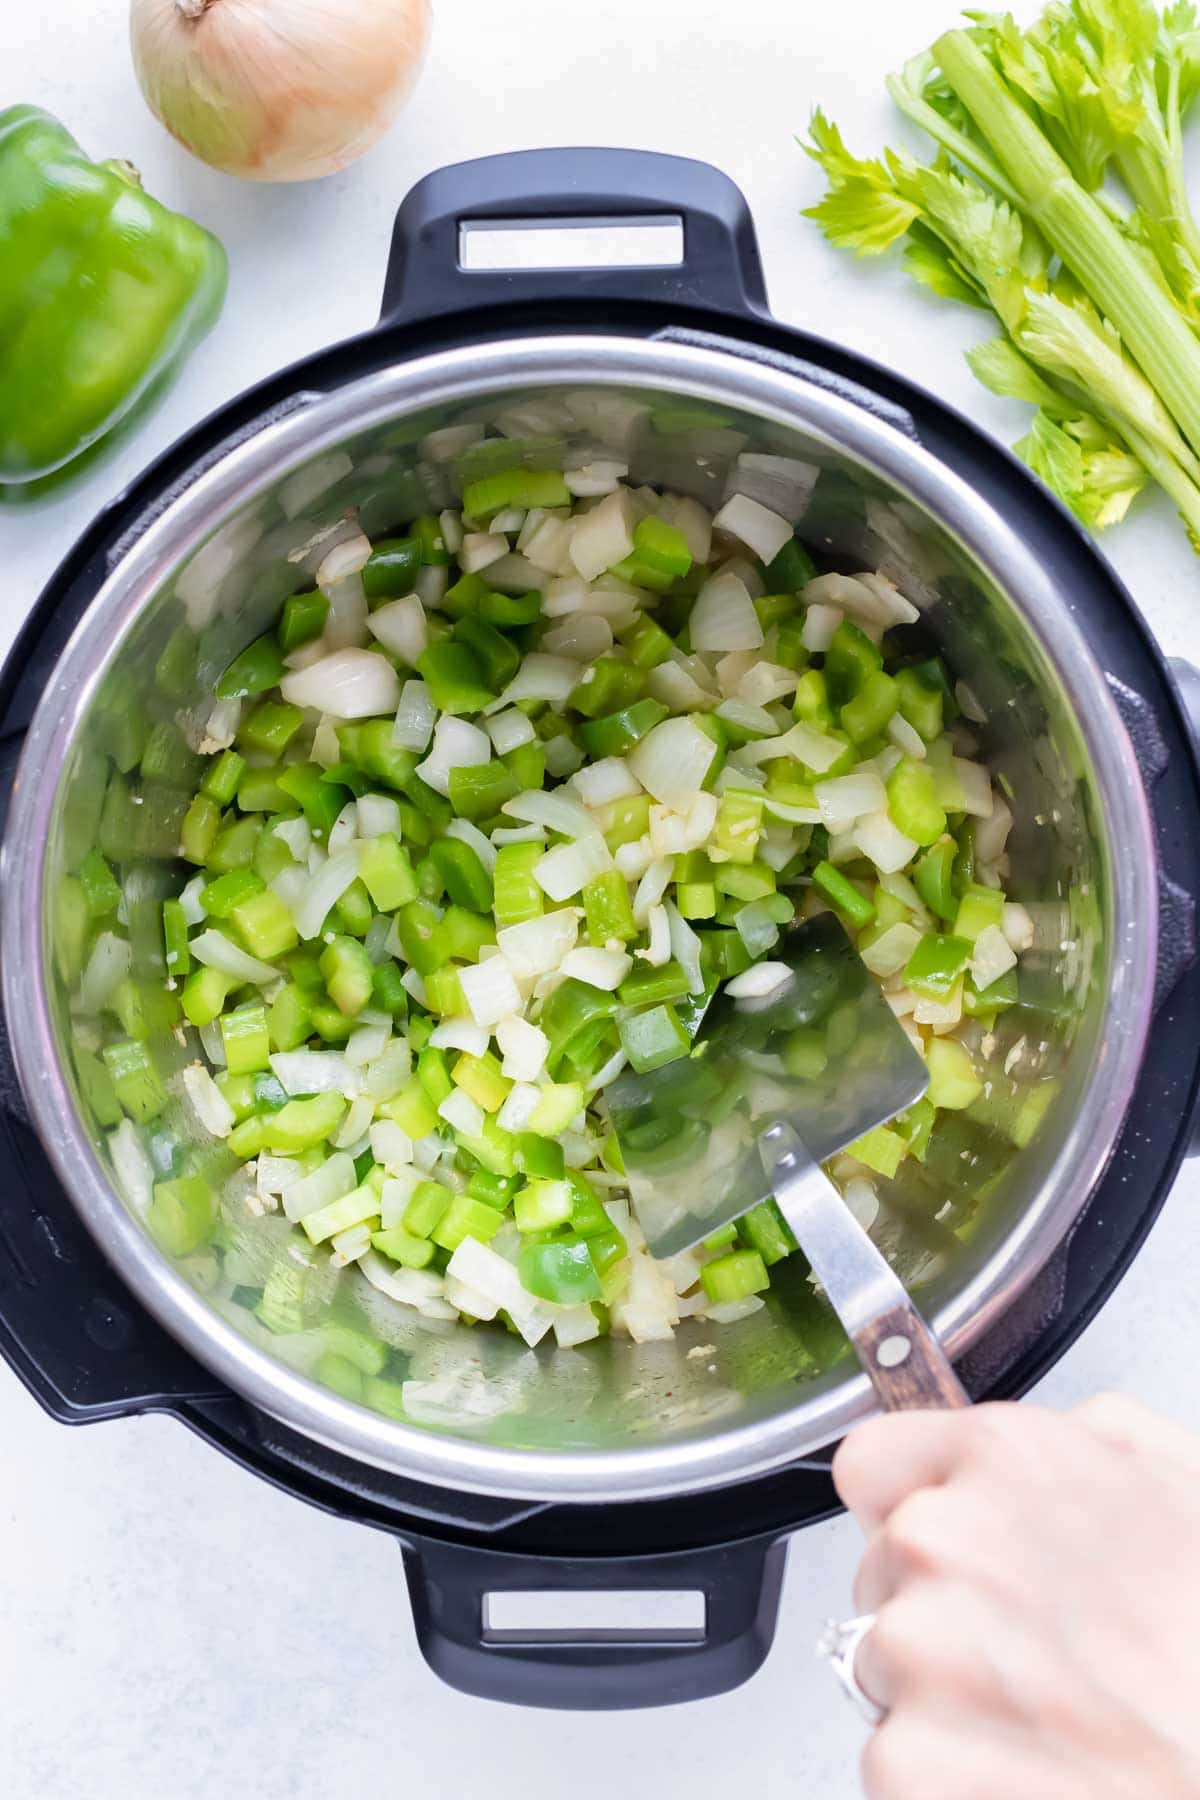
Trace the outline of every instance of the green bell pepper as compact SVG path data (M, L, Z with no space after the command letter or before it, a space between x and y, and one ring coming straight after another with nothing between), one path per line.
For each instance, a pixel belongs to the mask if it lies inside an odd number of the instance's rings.
M0 500L33 498L44 479L73 468L144 400L149 404L217 317L224 298L227 267L223 247L207 231L143 193L136 170L121 161L93 163L59 122L35 106L17 105L0 112L0 391L5 395L0 425Z

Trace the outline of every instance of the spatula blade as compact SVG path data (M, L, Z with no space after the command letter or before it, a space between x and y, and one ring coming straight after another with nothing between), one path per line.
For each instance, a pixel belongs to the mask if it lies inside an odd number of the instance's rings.
M929 1084L926 1068L834 915L823 914L786 933L772 960L787 964L788 976L763 997L734 999L724 992L713 1001L690 1056L643 1075L626 1069L608 1086L606 1101L624 1159L640 1223L655 1256L670 1257L710 1236L770 1194L758 1147L758 1134L773 1120L786 1120L818 1163L918 1100Z

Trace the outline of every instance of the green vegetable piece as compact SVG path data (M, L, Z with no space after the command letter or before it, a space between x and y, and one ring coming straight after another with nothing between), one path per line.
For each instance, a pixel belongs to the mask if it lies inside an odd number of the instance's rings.
M570 697L570 704L574 710L593 720L630 708L641 696L645 678L642 672L630 662L622 661L612 656L602 656L588 665Z
M882 654L861 629L849 620L843 620L836 630L825 655L824 672L827 694L833 706L841 708L861 690L869 676L882 667Z
M546 846L541 842L502 845L498 850L493 879L495 919L498 927L507 927L541 915L544 909L544 896L531 871L545 853Z
M533 740L504 753L503 762L515 781L519 791L540 789L545 783L545 746L539 741Z
M934 844L946 829L946 815L936 798L933 774L926 764L903 757L887 780L888 810L897 829L924 847Z
M492 819L505 803L520 791L519 781L505 763L494 760L486 765L469 765L451 768L448 778L449 800L455 814L473 821Z
M325 627L329 609L329 600L318 589L290 596L284 603L277 631L278 645L285 656L320 637Z
M681 529L650 513L637 522L633 532L634 556L641 564L673 580L687 575L692 565L692 557L685 537Z
M298 1048L308 1038L311 1027L311 1010L308 998L295 983L288 983L281 988L267 1008L267 1023L271 1046L274 1051L285 1052Z
M262 830L262 821L253 817L239 818L220 832L209 853L208 868L214 875L236 869L249 869L256 858Z
M412 536L382 540L376 543L368 560L361 573L364 593L369 606L413 592L416 575L422 565L422 544Z
M288 795L278 784L275 769L249 767L243 773L239 781L237 796L237 807L244 813L255 812L278 813L288 808Z
M582 1086L575 1082L541 1083L538 1103L527 1122L527 1131L549 1138L557 1138L568 1128L584 1106L584 1092ZM515 1142L512 1147L509 1173L515 1166Z
M183 361L216 320L224 298L227 263L220 242L181 213L172 212L144 191L136 171L120 160L92 162L58 119L32 105L13 105L0 112L0 265L4 269L0 293L0 392L4 397L0 450L0 497L19 502L37 498L95 461L121 424L131 424L154 403Z
M191 801L183 820L181 830L181 854L186 861L202 866L206 863L220 828L220 809L216 801L204 793L197 793Z
M630 1064L637 1073L646 1073L687 1055L691 1047L691 1041L672 1005L665 1003L638 1012L625 1015L618 1019L620 1042Z
M261 703L242 721L237 734L238 742L244 747L280 758L304 722L304 711L299 707L279 701L268 700Z
M990 927L998 928L1002 926L1005 896L1002 890L983 887L971 884L962 893L953 927L955 936L974 944L981 931Z
M375 908L384 913L394 912L417 897L417 884L409 854L394 835L384 832L361 847L359 862L359 876Z
M463 512L471 518L486 521L500 510L569 507L572 503L572 497L560 472L556 470L528 470L520 466L496 471L466 484L463 494Z
M636 668L646 671L669 660L674 646L671 638L648 612L639 612L631 623L620 631L618 637L631 662Z
M223 699L243 698L266 692L278 684L285 672L283 656L278 644L272 636L264 635L250 643L225 670L216 683L215 690L217 697Z
M542 598L540 590L534 589L519 595L508 595L489 590L484 592L478 603L478 616L489 624L508 629L531 624L541 616Z
M468 1094L485 1112L492 1113L497 1111L512 1089L512 1081L502 1075L499 1061L489 1050L478 1056L465 1052L459 1056L452 1071L451 1078L454 1084Z
M212 968L200 967L193 970L186 978L181 999L183 1014L197 1029L210 1023L220 1015L230 992L236 984L227 976Z
M200 892L200 902L210 918L225 919L231 917L235 907L246 900L265 892L265 885L259 876L248 868L237 868L226 871L204 886Z
M808 552L797 539L791 538L781 549L766 567L765 577L769 591L799 592L808 582L816 577L817 568Z
M208 795L221 806L228 806L235 798L241 778L247 766L244 758L237 752L231 749L220 751L209 763L201 785L201 792Z
M477 961L482 948L495 942L495 931L490 918L452 903L446 910L439 925L439 935L448 957L464 961Z
M928 1042L925 1053L930 1079L927 1098L935 1109L961 1110L971 1105L983 1091L983 1082L976 1072L968 1051L954 1039L934 1037Z
M438 909L427 900L417 898L400 908L395 917L395 929L401 945L405 961L423 977L442 965L449 956L438 928L440 917Z
M773 1198L761 1202L737 1221L737 1233L748 1248L757 1252L765 1266L769 1267L784 1259L796 1250L798 1244ZM724 1245L709 1245L705 1247L720 1248Z
M823 732L828 732L834 722L825 675L821 670L807 669L799 678L793 703L793 712L796 719Z
M342 894L333 910L334 921L342 934L360 938L365 936L373 920L374 915L369 894L361 880L356 878Z
M837 912L841 912L856 928L868 924L875 918L875 904L866 897L830 862L823 860L814 867L812 878L814 886Z
M638 934L626 878L616 868L604 871L585 883L582 891L589 943L602 948L614 939L622 944L632 941Z
M894 1178L910 1147L903 1134L883 1126L877 1126L847 1146L847 1153L886 1179Z
M116 911L121 899L121 889L107 861L98 849L92 849L79 865L78 876L79 887L89 917L94 920L103 918Z
M345 1115L347 1104L340 1094L326 1092L306 1098L289 1100L280 1110L263 1120L263 1135L265 1147L282 1154L290 1154L319 1145L334 1133Z
M902 669L896 676L897 703L900 714L918 733L927 744L939 738L943 729L943 690L941 680L935 677L931 682L928 672L932 665L925 664Z
M577 733L581 747L593 759L626 754L655 726L668 716L668 709L657 700L646 697L620 709L582 723Z
M453 633L454 639L465 646L478 660L484 672L485 679L497 694L507 686L520 667L521 659L519 650L492 625L474 615L469 614L457 620Z
M133 1038L108 1045L102 1052L103 1061L110 1077L118 1100L125 1113L136 1123L145 1124L157 1117L167 1105L167 1094L150 1057L146 1044Z
M690 883L678 883L676 891L676 902L681 916L688 920L705 920L714 918L718 909L717 887L711 882L694 882Z
M393 1226L372 1234L371 1245L382 1254L406 1268L419 1269L427 1266L435 1254L435 1245L426 1237L414 1235L401 1226Z
M904 969L904 982L921 995L937 1002L947 999L970 959L972 945L963 938L926 932L917 943Z
M730 1304L765 1290L769 1285L769 1276L762 1257L755 1249L740 1249L719 1257L705 1265L701 1272L701 1280L710 1304Z
M729 860L738 863L752 863L761 834L764 804L762 796L730 788L721 796L715 829L715 842Z
M240 901L232 907L229 916L247 950L261 960L271 961L295 947L299 937L291 913L275 893L268 889Z
M325 772L317 763L292 764L277 773L277 783L286 795L298 803L310 828L321 838L325 838L350 797L346 788L326 778Z
M958 899L952 883L952 876L957 847L953 839L946 835L933 844L916 862L913 873L914 886L926 906L940 919L947 923L954 922L957 913Z
M660 1003L686 997L689 991L689 979L679 963L670 959L667 963L654 967L647 964L637 965L619 986L618 993L621 1005L633 1008Z
M856 745L862 745L883 732L888 722L897 709L898 693L896 681L880 669L868 675L856 694L843 705L840 716L841 727Z
M259 1002L248 1002L223 1015L220 1020L222 1040L228 1069L234 1074L250 1072L267 1068L270 1049L265 1007Z
M342 1232L374 1219L378 1216L380 1203L378 1194L373 1186L365 1182L350 1192L305 1215L301 1221L303 1229L312 1244L317 1245Z
M164 960L169 980L179 980L189 974L192 960L189 949L188 927L183 907L177 899L168 898L162 905Z
M485 1243L489 1242L503 1224L503 1216L493 1207L464 1194L455 1195L441 1218L430 1234L435 1245L452 1253L469 1236Z
M514 1213L517 1229L524 1233L548 1231L568 1223L572 1218L574 1198L571 1186L565 1179L532 1179L517 1193L514 1205Z
M562 1178L565 1172L565 1162L561 1144L533 1133L520 1133L517 1138L517 1149L516 1154L518 1167L529 1177L551 1180Z
M216 1207L207 1183L200 1176L188 1176L155 1184L146 1217L149 1229L166 1253L174 1258L186 1256L203 1244L211 1234L216 1220Z
M523 1247L518 1258L518 1274L523 1286L532 1294L553 1304L566 1306L582 1304L601 1299L602 1291L591 1248L598 1240L587 1241L568 1236L551 1242L530 1244Z
M330 998L344 1016L355 1017L367 1004L372 992L373 970L366 948L353 937L338 936L327 947L320 959L320 966Z
M429 690L431 699L439 711L458 716L481 711L495 697L487 682L483 665L478 657L464 644L450 639L429 646L418 659L417 667Z
M426 1180L417 1184L407 1203L402 1217L404 1229L417 1238L429 1238L448 1210L454 1196L452 1192L443 1185L431 1180Z

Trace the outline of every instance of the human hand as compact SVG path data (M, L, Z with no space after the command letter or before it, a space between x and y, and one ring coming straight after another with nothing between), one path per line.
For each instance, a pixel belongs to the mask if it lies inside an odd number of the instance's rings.
M991 1404L960 1412L894 1413L859 1426L840 1447L832 1469L839 1493L868 1539L855 1584L856 1611L878 1615L855 1660L859 1684L889 1712L866 1746L862 1767L868 1800L1196 1800L1200 1795L1200 1441L1121 1396L1103 1396L1063 1415L1032 1406Z

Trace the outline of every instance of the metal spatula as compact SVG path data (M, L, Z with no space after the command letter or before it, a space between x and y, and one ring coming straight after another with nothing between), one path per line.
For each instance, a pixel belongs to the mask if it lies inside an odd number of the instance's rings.
M924 1065L837 920L826 913L788 932L772 960L785 968L763 994L721 994L707 1011L691 1056L642 1074L627 1069L608 1087L607 1100L642 1227L654 1255L668 1258L706 1239L772 1194L837 1313L885 1408L968 1404L951 1366L897 1278L819 1165L920 1098L929 1083Z

